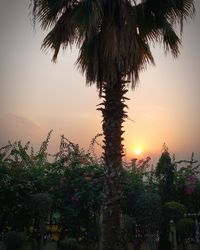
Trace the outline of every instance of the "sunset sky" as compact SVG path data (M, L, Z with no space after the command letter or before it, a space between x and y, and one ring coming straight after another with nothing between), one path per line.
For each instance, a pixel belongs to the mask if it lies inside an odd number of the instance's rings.
M51 62L52 52L45 53L40 50L41 43L46 33L38 27L34 30L29 17L29 0L7 0L1 1L0 8L0 137L0 146L6 145L7 141L21 140L26 143L29 139L36 149L50 130L54 130L49 148L51 152L57 152L60 135L64 134L69 139L87 150L91 140L97 133L101 133L101 113L96 110L96 105L101 102L95 86L89 87L85 86L85 79L74 65L79 51L75 48L60 53L56 65ZM156 66L149 66L140 76L140 81L135 91L129 90L127 95L130 99L127 103L129 107L128 114L131 120L125 121L125 146L127 159L135 157L135 150L139 148L143 151L139 157L151 156L155 162L160 155L163 143L166 143L171 154L175 153L177 159L190 158L192 152L195 152L196 158L200 160L200 48L200 1L196 0L196 18L185 25L182 43L181 53L178 59L173 59L171 55L165 56L163 47L158 44L153 49Z

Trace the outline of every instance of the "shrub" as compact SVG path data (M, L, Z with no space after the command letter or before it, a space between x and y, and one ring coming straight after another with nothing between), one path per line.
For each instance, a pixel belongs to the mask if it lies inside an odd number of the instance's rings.
M155 193L142 193L138 198L135 205L135 215L137 223L144 226L145 225L158 226L160 220L161 212L161 200L159 195Z
M169 201L171 202L166 202L164 205L164 214L167 220L170 221L171 219L175 222L179 221L184 215L186 211L186 207L183 205L179 203L174 201Z

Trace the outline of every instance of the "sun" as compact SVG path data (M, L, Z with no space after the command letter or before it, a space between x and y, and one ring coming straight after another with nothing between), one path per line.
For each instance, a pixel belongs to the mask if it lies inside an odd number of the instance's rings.
M134 151L134 152L136 155L140 155L142 152L141 148L136 148Z

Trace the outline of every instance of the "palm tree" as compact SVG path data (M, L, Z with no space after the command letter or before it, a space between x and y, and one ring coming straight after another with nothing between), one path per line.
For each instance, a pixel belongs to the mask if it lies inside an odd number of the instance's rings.
M118 249L120 241L121 223L120 199L121 195L121 174L123 151L123 124L124 120L127 116L125 109L127 87L130 83L133 89L135 87L139 76L139 72L145 68L148 63L154 64L154 60L150 50L150 43L155 42L163 43L166 52L171 52L176 57L179 53L179 46L181 42L174 28L175 23L180 25L182 34L183 20L193 16L194 12L194 0L80 0L32 0L33 4L33 16L34 22L39 21L43 30L51 29L43 41L42 48L50 48L54 50L53 60L55 62L61 46L65 49L66 47L76 44L80 50L77 65L85 75L87 85L96 84L103 101L98 109L102 111L103 118L104 148L103 156L104 158L105 179L104 186L104 199L102 211L101 240L101 249L105 250Z

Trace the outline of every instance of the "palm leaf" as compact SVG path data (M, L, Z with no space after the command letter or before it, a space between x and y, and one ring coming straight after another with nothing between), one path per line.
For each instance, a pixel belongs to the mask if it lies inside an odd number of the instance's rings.
M163 41L165 49L166 52L170 51L174 57L177 57L179 53L179 46L181 43L181 42L178 36L177 36L170 23L166 22L163 25Z
M34 22L37 21L42 24L41 25L42 29L46 29L53 25L55 25L58 20L60 16L66 8L66 1L62 0L32 0L33 4L33 14Z
M45 38L43 42L42 47L43 49L50 48L54 50L53 61L55 62L56 59L61 45L63 45L63 47L68 47L66 46L71 45L77 40L78 36L76 26L72 19L73 14L73 10L71 9L67 9L61 16L54 27L48 34Z
M81 42L83 37L87 37L89 38L97 34L100 28L103 13L102 8L102 7L99 0L85 0L76 5L73 9L73 19L76 24L77 22L77 26L79 31L80 40Z

